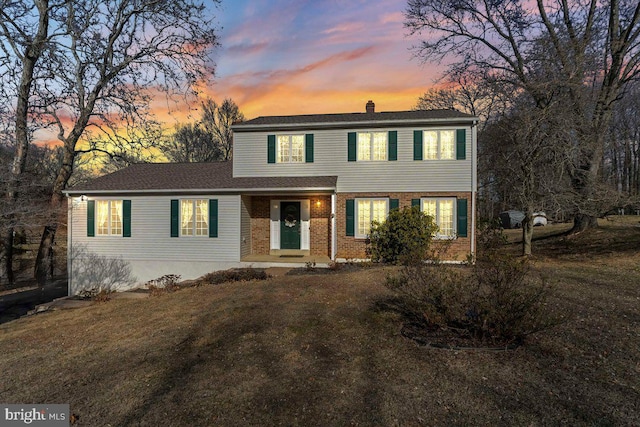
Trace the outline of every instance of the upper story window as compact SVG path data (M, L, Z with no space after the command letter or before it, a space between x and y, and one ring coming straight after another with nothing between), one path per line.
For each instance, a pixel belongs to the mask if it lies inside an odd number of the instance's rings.
M357 159L359 161L382 161L387 160L387 132L358 132Z
M347 132L347 160L350 162L363 161L361 162L372 161L397 161L398 131L389 131L387 132Z
M424 131L423 141L424 139L424 158L428 160L451 160L455 159L456 148L455 143L455 130L441 130L439 131Z
M277 155L276 157L277 163L299 163L304 162L305 135L277 135Z
M122 200L96 200L96 234L99 236L121 236L123 233L123 217Z
M184 199L180 201L180 234L183 236L209 236L209 216L208 209L209 201L204 199Z
M267 136L267 163L273 164L278 163L314 163L314 134L286 135L276 135L272 134Z
M466 129L446 129L444 130L414 130L414 160L466 160Z

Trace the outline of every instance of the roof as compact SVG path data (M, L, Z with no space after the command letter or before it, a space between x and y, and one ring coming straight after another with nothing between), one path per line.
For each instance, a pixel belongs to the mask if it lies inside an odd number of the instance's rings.
M193 193L200 192L240 192L250 190L262 192L271 191L324 191L336 189L337 176L281 177L252 177L236 178L232 177L232 162L193 163L153 163L135 164L121 170L75 186L64 192L68 194L97 193L164 193L187 192Z
M318 128L323 127L343 127L369 125L408 124L442 122L464 122L477 121L477 117L451 109L443 109L441 110L424 110L360 113L321 114L280 116L262 116L243 122L234 124L232 128L236 132L256 130L267 128L298 127Z

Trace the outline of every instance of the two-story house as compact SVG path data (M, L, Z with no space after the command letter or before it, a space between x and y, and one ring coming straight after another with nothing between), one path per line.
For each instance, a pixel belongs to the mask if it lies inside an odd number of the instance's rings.
M476 135L477 118L454 110L376 112L370 100L364 113L275 116L260 117L234 125L233 161L222 163L138 164L67 190L69 205L68 248L70 293L75 294L84 287L98 285L110 272L95 269L127 270L130 274L121 284L123 288L168 274L177 274L185 278L194 278L211 271L242 266L297 265L310 261L321 265L332 261L366 259L366 240L372 220L384 220L391 209L414 205L433 216L439 228L437 239L453 239L449 256L459 261L475 251Z

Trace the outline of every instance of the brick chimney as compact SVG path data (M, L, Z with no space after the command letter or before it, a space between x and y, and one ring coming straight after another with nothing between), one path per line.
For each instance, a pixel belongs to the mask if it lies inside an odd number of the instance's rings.
M369 100L366 105L366 113L374 113L375 111L375 103L371 100Z

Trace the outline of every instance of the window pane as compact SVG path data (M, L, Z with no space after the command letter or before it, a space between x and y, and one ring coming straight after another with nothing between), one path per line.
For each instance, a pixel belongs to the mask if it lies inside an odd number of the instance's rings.
M357 226L358 224L356 235L363 236L369 234L371 222L371 202L368 200L357 200L357 209L358 217Z
M196 200L196 225L195 234L198 236L204 236L208 235L208 200Z
M449 131L441 131L440 134L441 156L439 157L442 159L455 159L455 134L453 130Z
M437 220L436 215L436 201L434 200L423 200L422 203L422 209L425 214L428 215L432 217L434 222L438 221Z
M291 162L304 162L304 135L294 135L290 137L292 141L291 146Z
M373 160L387 160L387 132L377 132L373 134Z
M96 226L98 235L109 235L109 201L102 201L98 200L96 203Z
M432 160L434 159L438 159L438 141L437 143L438 135L438 131L424 131L424 158Z
M440 200L439 203L439 235L453 237L453 218L454 204L453 200Z
M111 204L110 215L110 223L111 227L110 234L113 235L122 235L122 219L121 215L122 211L122 201L111 201L110 206Z
M181 200L181 235L193 235L194 233L193 226L194 228L193 209L193 200Z
M371 160L371 133L358 133L358 143L357 160Z
M383 222L386 220L388 208L387 210L387 200L375 200L371 203L373 203L373 215L371 219L379 222Z
M289 140L289 136L285 136L279 135L277 138L277 154L276 158L278 163L289 162L290 160Z

